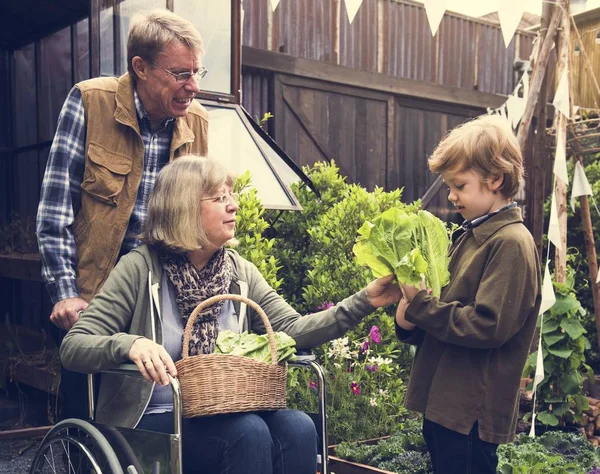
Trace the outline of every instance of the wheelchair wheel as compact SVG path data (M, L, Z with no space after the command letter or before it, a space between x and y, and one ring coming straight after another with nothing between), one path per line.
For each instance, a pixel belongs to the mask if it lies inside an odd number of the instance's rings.
M116 455L111 446L99 430L90 423L77 419L68 419L60 422L50 430L43 440L33 460L29 474L124 474Z

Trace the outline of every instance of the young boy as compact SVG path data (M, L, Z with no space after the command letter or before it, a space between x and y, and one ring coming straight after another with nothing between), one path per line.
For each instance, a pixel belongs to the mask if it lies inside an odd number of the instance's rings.
M424 414L423 432L436 474L495 474L498 461L496 451L498 444L512 441L515 435L521 375L533 335L541 300L541 283L540 264L533 238L524 225L520 210L512 199L519 189L523 176L522 156L516 139L506 120L496 116L485 116L459 126L442 139L428 162L431 172L441 173L449 192L448 198L465 220L452 236L453 243L450 249L450 281L438 299L412 286L402 285L405 297L399 304L396 316L396 331L400 341L418 345L406 396L406 407Z

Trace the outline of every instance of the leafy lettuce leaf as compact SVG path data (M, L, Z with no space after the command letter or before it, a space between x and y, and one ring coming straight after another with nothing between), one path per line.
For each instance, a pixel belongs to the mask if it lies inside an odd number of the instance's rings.
M432 295L439 297L442 289L449 281L449 253L450 239L444 223L428 211L408 212L398 208L391 208L370 222L365 222L358 231L358 237L353 249L357 262L370 268L376 278L393 273L399 282L418 286L424 277L427 288L432 288Z
M239 334L229 330L219 331L216 342L215 353L225 354L249 357L267 363L271 363L270 352L267 334L257 335L259 334L245 332ZM277 350L277 357L279 362L291 360L295 357L296 350L295 346L296 342L292 337L282 332L275 332L274 334Z

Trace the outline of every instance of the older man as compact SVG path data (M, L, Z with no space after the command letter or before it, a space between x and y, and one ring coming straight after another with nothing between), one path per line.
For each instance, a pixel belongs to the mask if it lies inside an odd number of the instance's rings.
M147 199L154 185L156 174L168 161L185 154L207 155L208 112L193 98L200 91L199 81L207 73L202 64L203 46L201 36L191 23L168 11L155 10L133 20L127 43L128 72L119 78L96 78L76 84L69 94L62 109L44 177L37 219L37 233L42 262L42 274L54 305L50 319L58 328L70 329L93 296L100 288L118 259L138 244L137 236L145 219Z

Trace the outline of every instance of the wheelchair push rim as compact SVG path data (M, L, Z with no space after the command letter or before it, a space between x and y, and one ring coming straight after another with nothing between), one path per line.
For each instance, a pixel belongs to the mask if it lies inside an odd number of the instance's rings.
M109 443L101 432L91 424L82 420L74 419L69 419L60 422L50 430L43 440L35 456L30 469L30 474L124 474L117 456Z

